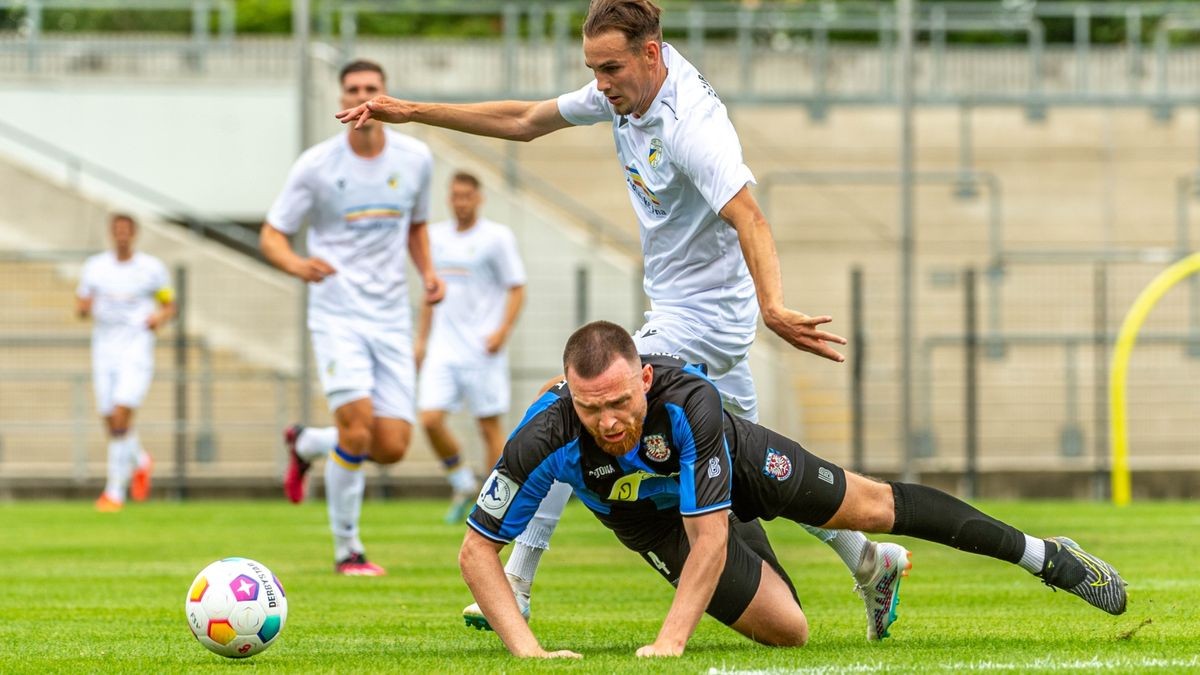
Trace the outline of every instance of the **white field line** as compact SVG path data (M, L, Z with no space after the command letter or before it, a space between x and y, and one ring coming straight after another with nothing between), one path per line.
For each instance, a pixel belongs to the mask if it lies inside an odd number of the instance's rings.
M912 670L951 672L1024 672L1032 670L1047 671L1123 671L1135 668L1157 668L1173 670L1200 667L1200 655L1185 659L1177 658L1123 658L1059 659L1044 657L1021 662L1011 661L960 661L914 665ZM710 668L705 675L831 675L837 673L858 673L893 672L904 669L903 665L878 661L856 664L819 666L782 669L744 669L721 667Z

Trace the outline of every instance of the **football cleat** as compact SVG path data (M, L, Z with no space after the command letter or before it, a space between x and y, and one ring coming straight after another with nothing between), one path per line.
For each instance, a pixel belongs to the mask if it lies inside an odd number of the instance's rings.
M1104 561L1082 550L1077 543L1066 537L1051 537L1046 540L1055 548L1047 557L1040 577L1047 586L1062 589L1083 599L1095 607L1114 615L1125 613L1127 600L1126 583L1115 569Z
M451 497L451 504L444 518L446 524L453 525L462 524L466 519L470 507L474 500L475 495L461 495L457 494Z
M149 497L151 488L151 475L153 463L150 457L147 454L145 463L138 466L133 473L130 485L130 496L133 501L140 502L144 501Z
M123 503L110 498L106 493L102 493L99 498L95 501L94 506L95 510L102 513L113 513L121 511L123 507Z
M386 570L377 564L368 561L363 553L353 553L348 557L335 563L335 572L342 575L349 576L365 576L376 577L386 575Z
M854 575L856 580L855 590L865 603L867 622L867 640L874 641L889 637L889 628L898 618L896 609L899 603L899 589L902 578L907 576L912 566L910 552L899 544L870 542Z
M295 504L301 503L304 499L306 491L305 476L312 465L308 462L304 461L298 454L296 450L296 442L305 428L297 423L285 428L283 435L284 441L289 453L289 463L283 478L283 489L288 500Z
M454 491L451 497L451 503L444 519L447 524L454 525L462 524L465 520L477 498L480 486L476 485L471 491L467 492Z
M530 591L531 583L510 574L505 574L515 597L519 609L524 619L528 622L531 615L530 603L531 597ZM466 626L481 630L493 630L477 603L473 603L462 610L462 615Z

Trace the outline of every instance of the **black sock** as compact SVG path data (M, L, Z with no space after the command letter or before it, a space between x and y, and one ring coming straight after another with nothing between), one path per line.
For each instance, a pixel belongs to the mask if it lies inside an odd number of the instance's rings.
M942 491L919 484L892 482L895 511L895 521L891 533L925 539L964 551L988 556L1016 564L1020 561L1025 549L1025 535L1020 531L983 513L966 503Z

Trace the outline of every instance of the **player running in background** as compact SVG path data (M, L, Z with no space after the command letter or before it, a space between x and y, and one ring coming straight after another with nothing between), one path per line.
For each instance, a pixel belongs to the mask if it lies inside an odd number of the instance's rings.
M729 410L751 421L757 420L756 392L748 361L760 314L769 328L795 347L838 362L844 359L830 344L844 344L846 340L820 328L832 318L801 314L784 305L781 275L771 229L749 189L755 178L743 161L740 141L720 98L693 65L661 38L660 9L648 0L593 0L583 28L583 52L596 80L573 92L541 102L499 101L463 105L416 103L381 96L341 112L336 117L353 126L374 121L423 123L480 135L527 141L572 126L611 122L616 150L632 205L640 224L645 270L644 289L652 304L645 325L633 335L640 352L676 354L687 361L705 363ZM886 611L881 622L876 608L896 605L899 575L889 584L879 583L891 566L908 564L906 549L896 543L876 544L857 532L836 532L811 528L810 532L831 546L850 570L866 610L868 640L884 638L895 614ZM571 492L569 485L556 485L517 542L506 565L509 581L526 615L533 577ZM473 605L463 611L468 624L486 627L486 618Z
M437 306L425 304L421 310L414 350L419 369L418 406L420 421L446 471L452 490L452 504L445 518L448 523L462 523L480 488L474 469L462 459L461 444L446 425L446 412L456 410L464 399L477 421L484 444L488 470L498 461L504 441L500 418L508 411L510 400L509 364L505 347L524 301L525 270L511 229L477 215L483 198L477 176L459 171L451 179L449 200L454 219L429 226L430 247L435 270L446 286L445 297Z
M109 220L113 249L90 257L85 263L77 291L76 308L80 318L93 317L92 352L93 383L98 411L104 420L108 438L107 479L104 491L94 504L97 511L114 512L123 508L127 490L132 500L143 501L149 496L152 464L151 457L143 448L133 426L134 414L147 392L154 373L155 331L175 315L174 295L166 267L157 257L133 250L138 225L130 215L116 214Z
M554 480L570 483L581 500L619 539L676 587L674 599L654 642L637 649L637 656L680 656L704 612L755 641L772 646L803 646L808 640L808 624L797 595L757 521L781 517L798 523L911 536L1008 562L1112 615L1126 611L1126 585L1115 569L1065 537L1035 538L939 490L913 483L875 481L847 471L812 454L792 440L723 410L720 396L700 368L666 356L638 356L634 342L620 326L602 321L585 325L569 338L562 358L566 380L539 397L511 436L468 521L469 528L460 552L460 566L468 586L511 654L524 657L579 657L571 651L546 652L530 630L505 584L497 552L526 526Z
M262 228L260 246L266 258L279 269L310 283L308 319L317 368L336 426L321 428L288 427L284 435L291 454L284 485L286 496L298 504L305 495L305 475L314 460L325 457L325 489L335 552L335 571L344 575L380 576L386 570L368 560L358 531L365 483L362 467L365 460L388 465L402 460L409 446L415 417L415 370L405 258L409 256L420 275L427 303L439 302L444 289L431 264L427 227L433 158L426 144L371 123L346 131L307 150L295 163ZM383 68L367 60L347 64L340 73L342 106L356 105L386 91ZM308 220L308 258L297 256L287 239Z

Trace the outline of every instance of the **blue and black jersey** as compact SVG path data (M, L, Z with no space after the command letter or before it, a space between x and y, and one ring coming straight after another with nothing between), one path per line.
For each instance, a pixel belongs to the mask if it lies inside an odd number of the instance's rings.
M653 366L654 374L640 443L622 457L611 456L598 447L577 416L565 381L554 387L533 404L507 442L503 456L486 482L467 524L489 539L506 544L523 531L555 480L570 484L578 498L609 527L661 517L696 516L732 507L732 459L726 439L726 418L718 391L700 368L668 356L643 356L643 363Z

